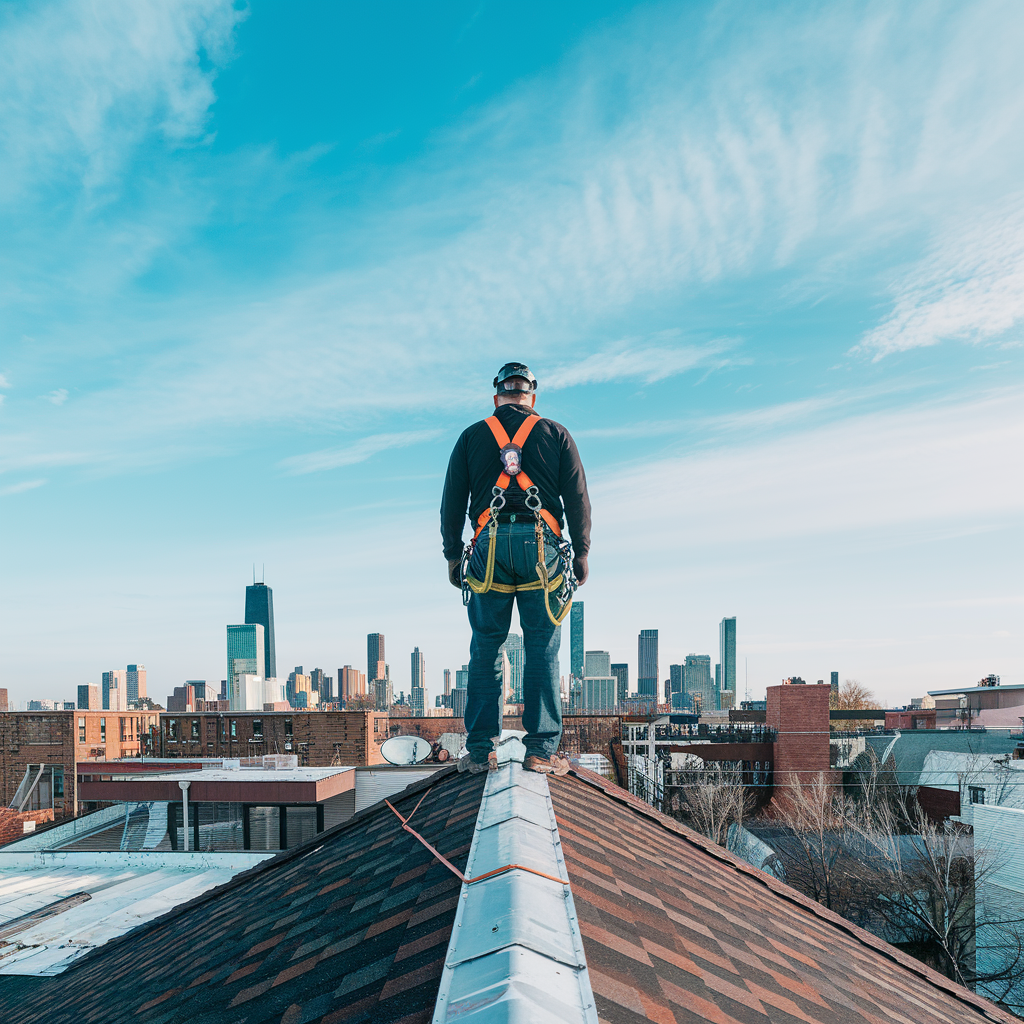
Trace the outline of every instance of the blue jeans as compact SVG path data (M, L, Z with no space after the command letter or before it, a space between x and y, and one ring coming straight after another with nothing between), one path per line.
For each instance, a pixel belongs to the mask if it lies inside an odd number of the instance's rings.
M557 752L562 730L558 655L560 643L560 628L552 623L545 608L543 591L537 590L506 594L492 590L484 594L471 594L468 611L472 634L465 722L468 733L467 748L474 761L485 762L492 747L492 740L501 734L504 699L501 660L497 651L509 633L514 600L518 605L525 650L523 685L525 744L528 755L547 757ZM537 581L537 559L536 526L531 516L520 522L500 523L495 538L494 583L518 586ZM480 536L469 565L469 574L480 581L485 578L489 536L486 528ZM552 578L561 571L559 554L550 536L545 529L545 561ZM552 614L558 615L559 607L556 596L550 596Z

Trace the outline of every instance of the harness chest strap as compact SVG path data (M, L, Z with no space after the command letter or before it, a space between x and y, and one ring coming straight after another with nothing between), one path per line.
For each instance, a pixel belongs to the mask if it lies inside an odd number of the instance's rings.
M539 416L534 415L527 418L510 441L507 433L496 416L488 417L485 421L501 450L511 444L521 450L527 438L534 427L540 420ZM561 530L557 519L545 509L541 508L538 513L557 537L561 537ZM532 481L524 470L520 469L516 479L522 491L534 486ZM489 508L484 510L478 518L474 539L478 536L489 520L491 514ZM504 471L499 475L495 486L503 490L507 489L511 481L510 475Z

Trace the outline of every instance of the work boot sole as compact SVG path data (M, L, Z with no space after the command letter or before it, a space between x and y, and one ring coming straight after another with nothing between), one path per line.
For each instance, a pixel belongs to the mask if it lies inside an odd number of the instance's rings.
M560 776L566 775L569 771L571 766L568 759L555 755L547 759L534 756L527 757L524 763L524 769L542 774Z

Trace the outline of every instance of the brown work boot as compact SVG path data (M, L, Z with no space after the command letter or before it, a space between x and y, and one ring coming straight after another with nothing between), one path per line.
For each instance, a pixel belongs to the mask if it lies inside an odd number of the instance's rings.
M565 776L570 771L570 763L568 759L555 753L548 758L533 755L527 756L524 762L524 769L542 774L552 774L558 776Z
M476 762L468 752L459 759L458 764L458 770L461 774L467 772L471 774L476 774L496 770L498 766L497 754L492 751L488 756L487 763Z

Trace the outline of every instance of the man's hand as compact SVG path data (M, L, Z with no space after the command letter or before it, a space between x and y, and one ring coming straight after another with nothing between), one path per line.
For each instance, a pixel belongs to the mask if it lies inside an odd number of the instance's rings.
M461 566L462 558L451 560L448 561L448 575L450 583L456 588L461 589L462 585L461 578Z
M573 571L581 587L586 581L589 574L587 557L576 555L573 560Z

